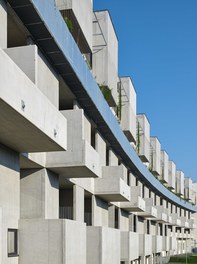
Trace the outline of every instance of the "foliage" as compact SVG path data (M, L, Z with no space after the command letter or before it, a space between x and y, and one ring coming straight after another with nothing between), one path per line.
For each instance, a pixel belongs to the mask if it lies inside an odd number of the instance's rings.
M69 17L64 16L64 19L70 32L72 33L73 31L73 25L71 20L69 19L67 18Z
M182 264L186 263L186 257L185 255L183 256L174 256L170 258L169 264L172 263L184 263ZM187 263L189 264L191 263L196 264L197 262L197 256L195 255L188 255L187 258Z
M104 97L107 102L109 102L110 99L112 95L111 93L111 89L106 85L102 84L101 85L99 84L100 89L103 94Z
M119 96L118 101L117 112L117 116L119 119L120 120L121 120L122 114L122 96L121 85L118 90L118 98Z

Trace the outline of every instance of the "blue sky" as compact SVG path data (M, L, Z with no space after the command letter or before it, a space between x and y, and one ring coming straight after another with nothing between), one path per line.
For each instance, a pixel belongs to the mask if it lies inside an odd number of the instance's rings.
M151 124L151 135L158 137L162 145L162 149L165 149L169 155L170 159L176 163L178 169L184 170L185 176L191 177L193 181L197 181L197 172L196 168L197 160L197 55L197 0L120 0L94 0L94 10L109 9L117 34L119 42L119 76L131 76L137 93L137 113L146 113Z

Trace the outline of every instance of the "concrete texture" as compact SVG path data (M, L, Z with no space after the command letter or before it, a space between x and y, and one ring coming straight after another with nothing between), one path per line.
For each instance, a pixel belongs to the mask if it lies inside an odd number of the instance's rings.
M176 166L174 162L173 161L169 161L168 164L168 181L169 187L171 187L174 191L175 189L175 187L176 183L175 185L176 179Z
M125 171L124 166L119 165L121 166L108 166L102 167L102 178L95 179L95 194L111 202L122 201L129 201L130 199L130 189L126 182L123 180Z
M59 181L58 176L51 172L45 169L37 170L30 169L30 170L21 170L20 191L21 189L20 196L21 203L20 210L20 214L22 219L42 218L47 219L55 219L59 218Z
M46 154L46 167L59 174L63 181L64 178L76 178L101 177L101 171L99 155L96 151L90 144L91 141L90 136L90 123L87 128L88 120L85 118L83 109L76 110L71 110L61 111L67 120L68 124L68 148L66 152L51 152Z
M93 227L87 227L87 264L92 264L94 259L94 264L110 264L108 263L119 264L120 262L120 231L115 229L104 227L95 227L91 226Z
M1 48L0 50L0 69L1 67L0 76L0 107L2 114L0 118L0 122L4 124L0 129L0 140L5 144L20 152L31 152L49 150L61 150L66 149L67 145L66 131L67 127L67 123L65 117L63 117L51 103L9 57ZM15 131L11 135L6 132L8 131ZM12 87L12 93L10 93L9 87ZM22 84L19 87L18 83Z
M118 103L117 85L118 73L118 43L115 31L108 11L100 11L95 13L96 17L95 21L99 21L93 24L93 30L93 69L93 74L98 84L103 85L107 85L111 90L112 95L114 99L114 103L113 106ZM99 45L103 45L103 48L101 50ZM98 51L100 52L95 52Z
M138 259L139 255L139 247L141 246L139 243L139 234L134 232L121 232L121 261L128 261L129 264L131 260L132 261L136 259Z
M84 222L84 189L76 185L74 185L73 192L74 192L73 199L73 220L80 221L80 222Z
M104 201L98 197L96 196L92 196L92 222L93 226L103 226L107 227L108 225L109 212L108 209L108 203Z
M150 158L150 125L148 120L145 114L137 114L137 137L136 135L137 143L135 143L139 145L139 156L143 162L148 162Z
M130 142L136 142L136 93L131 80L130 77L121 77L120 80L122 106L122 114L120 122L121 127Z
M85 224L74 221L68 220L58 220L30 219L20 220L20 260L20 264L59 264L86 264L86 231Z
M4 0L0 0L0 48L7 48L7 6L5 1Z
M19 154L0 144L0 193L1 223L0 227L1 231L0 231L2 235L0 239L1 240L0 247L0 255L2 260L2 264L18 264L18 257L12 258L13 259L8 258L7 253L7 232L8 228L13 228L18 229L18 223L20 215L20 175L19 158Z
M161 145L159 141L156 137L150 137L150 147L151 145L150 154L150 163L149 167L151 168L151 172L155 175L160 175L161 173Z
M88 44L91 50L92 48L92 18L93 14L92 9L92 0L88 0L81 2L80 2L76 0L55 0L55 1L57 5L60 10L72 10L73 14L74 14L76 19L78 22Z

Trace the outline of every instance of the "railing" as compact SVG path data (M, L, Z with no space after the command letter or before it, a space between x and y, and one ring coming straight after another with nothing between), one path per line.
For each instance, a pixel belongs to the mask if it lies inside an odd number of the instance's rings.
M73 220L73 207L59 207L59 218L62 219L68 219Z

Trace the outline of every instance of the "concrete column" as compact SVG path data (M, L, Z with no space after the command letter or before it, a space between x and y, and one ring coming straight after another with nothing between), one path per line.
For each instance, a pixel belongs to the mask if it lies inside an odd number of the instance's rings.
M98 201L99 202L97 197L93 195L92 198L92 225L95 226L102 226L102 215L100 209L98 205Z
M0 0L0 48L4 49L7 48L7 6L5 1L4 0Z
M131 173L129 174L130 178L130 186L136 186L136 177Z
M110 205L108 209L109 211L109 227L114 228L115 228L115 206L114 205Z
M119 209L119 227L121 231L129 231L129 224L128 213L121 209Z
M109 165L112 166L117 166L118 164L118 159L114 152L110 149L109 152Z
M80 222L84 222L84 189L79 186L75 185L74 184L73 191L73 220L80 221Z
M106 144L102 137L101 136L97 130L95 137L95 148L98 153L100 158L100 162L101 166L106 166Z
M21 170L21 179L20 183L21 191L21 218L29 219L32 218L56 219L60 218L59 217L59 180L57 175L45 169L37 170L29 169L31 170Z
M144 196L145 198L149 198L149 190L145 185L144 187Z

